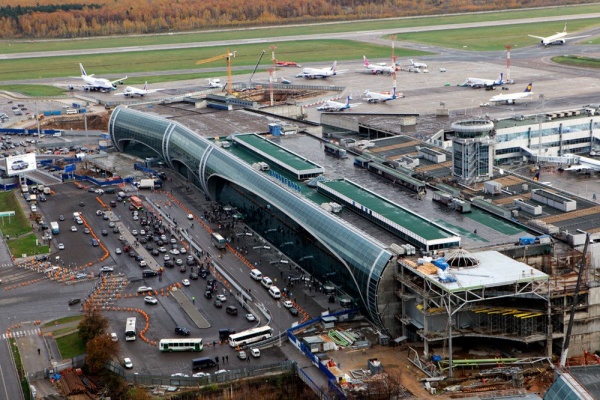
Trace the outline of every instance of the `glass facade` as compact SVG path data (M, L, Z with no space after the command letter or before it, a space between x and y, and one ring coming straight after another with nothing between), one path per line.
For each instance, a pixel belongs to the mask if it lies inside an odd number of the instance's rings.
M118 107L113 113L109 122L109 131L112 141L119 150L126 151L130 142L141 143L151 148L163 158L170 167L189 178L191 173L197 180L196 184L210 197L222 203L237 206L247 217L247 223L254 229L264 233L267 239L280 247L281 251L309 272L322 280L330 280L351 296L376 325L383 328L378 312L377 293L382 273L392 256L385 246L309 201L289 191L231 154L185 127L160 117L125 108Z

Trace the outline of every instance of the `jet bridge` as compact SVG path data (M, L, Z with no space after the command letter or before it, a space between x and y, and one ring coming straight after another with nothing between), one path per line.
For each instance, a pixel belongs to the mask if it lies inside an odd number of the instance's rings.
M572 154L567 155L563 156L549 156L539 155L537 151L521 145L521 151L532 161L537 163L542 162L547 162L552 163L569 165L578 164L579 160L579 157Z

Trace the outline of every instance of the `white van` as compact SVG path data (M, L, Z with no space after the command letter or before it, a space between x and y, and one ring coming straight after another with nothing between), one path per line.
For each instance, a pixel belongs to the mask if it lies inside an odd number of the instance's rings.
M257 269L252 269L250 273L251 278L258 281L262 280L262 276L263 278L261 271L260 271Z
M268 291L271 296L276 299L282 298L281 297L281 293L279 289L276 286L272 285L269 289Z
M261 281L261 285L266 288L270 288L273 284L272 280L268 277L264 276Z
M67 109L66 112L66 114L70 115L75 114L77 114L77 110L73 109Z

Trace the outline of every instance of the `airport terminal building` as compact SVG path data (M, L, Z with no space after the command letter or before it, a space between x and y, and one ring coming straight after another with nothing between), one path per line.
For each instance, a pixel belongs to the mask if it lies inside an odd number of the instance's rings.
M166 164L202 189L211 199L234 207L245 216L245 222L256 231L265 232L265 236L271 243L276 243L284 254L321 281L331 281L341 290L349 295L374 323L382 329L387 324L381 319L386 297L394 300L393 268L388 268L394 259L392 252L382 243L308 200L278 180L257 170L217 145L182 125L164 118L123 107L119 107L113 112L109 122L109 133L113 143L120 151L151 154L163 158ZM389 282L389 288L382 282Z

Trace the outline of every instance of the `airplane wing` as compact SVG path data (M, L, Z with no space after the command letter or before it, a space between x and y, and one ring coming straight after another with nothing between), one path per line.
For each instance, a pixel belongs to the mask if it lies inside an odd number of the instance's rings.
M165 90L165 88L161 88L157 89L151 89L147 90L146 94L147 92L147 94L154 93L160 91Z
M109 82L114 85L114 84L121 83L121 81L128 79L128 77L126 76L123 78L112 81Z
M119 93L114 93L113 95L117 96L122 95L131 95L132 93L121 92Z
M569 167L564 169L566 171L570 171L589 170L596 170L599 168L594 168L593 166L589 165L579 164L581 165L573 165Z
M542 40L546 39L547 38L533 35L527 35L530 37L536 38Z
M562 38L565 40L569 40L583 38L591 36L592 35L585 35L581 36L567 37Z

